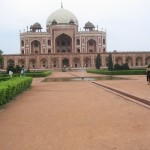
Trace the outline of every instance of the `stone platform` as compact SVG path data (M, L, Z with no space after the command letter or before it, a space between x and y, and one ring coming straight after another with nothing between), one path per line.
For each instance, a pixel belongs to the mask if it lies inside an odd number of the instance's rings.
M33 80L31 89L16 97L11 103L6 105L0 112L0 133L1 137L0 142L0 149L5 150L149 150L150 130L150 109L127 100L100 87L96 86L89 81L65 82L41 82L42 78L37 78ZM105 80L95 81L95 82L112 87L146 99L150 100L149 92L150 90L150 85L147 85L145 76L124 76L131 80ZM81 72L55 72L49 77L54 78L81 76L88 77L100 76Z

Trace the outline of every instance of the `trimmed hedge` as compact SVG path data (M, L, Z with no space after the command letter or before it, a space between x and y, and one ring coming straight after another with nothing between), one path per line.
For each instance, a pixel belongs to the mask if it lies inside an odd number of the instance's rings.
M24 72L24 75L22 76L35 77L46 77L50 75L51 73L52 75L52 71L33 71L29 72ZM10 75L5 73L6 74L0 74L0 78L3 77L10 77ZM19 77L20 75L20 73L13 73L13 77Z
M42 71L38 72L31 72L27 73L29 72L26 73L25 71L24 75L30 77L46 77L52 73L51 71L46 71L40 72Z
M32 78L30 77L13 77L13 78L7 81L0 82L0 105L4 104L11 100L13 100L11 99L20 93L24 91L31 86L32 80Z
M0 73L0 77L9 77L9 74L5 73Z
M0 77L0 83L2 81L6 81L12 78L10 77Z
M145 75L146 73L146 71L144 70L118 70L114 71L104 70L88 69L87 72L90 73L100 74L109 75Z

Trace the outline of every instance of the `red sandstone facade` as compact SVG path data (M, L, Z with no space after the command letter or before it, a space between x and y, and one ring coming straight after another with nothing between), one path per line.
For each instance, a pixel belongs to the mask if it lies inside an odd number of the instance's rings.
M102 63L102 67L107 67L109 53L107 52L106 37L106 31L99 31L91 22L87 22L84 27L84 31L78 31L78 21L74 14L64 8L60 8L54 12L48 17L46 25L46 32L41 32L42 26L38 23L33 24L30 28L30 30L20 34L20 54L16 55L4 55L4 63L1 67L5 69L10 65L14 65L14 66L18 65L21 67L33 69L39 69L48 68L55 69L61 68L64 66L73 68L86 67L95 67L95 59L98 53L102 54L101 55ZM144 67L150 63L150 52L113 52L112 55L114 64L118 63L120 64L127 63L131 67Z

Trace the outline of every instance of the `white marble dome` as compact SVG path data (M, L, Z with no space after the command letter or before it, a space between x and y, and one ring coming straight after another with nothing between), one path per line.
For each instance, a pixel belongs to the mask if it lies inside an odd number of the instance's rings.
M58 24L70 24L70 22L72 22L76 25L78 25L78 21L75 15L71 12L63 8L61 8L55 11L48 17L47 21L46 26L48 26L52 24L52 22L54 22Z

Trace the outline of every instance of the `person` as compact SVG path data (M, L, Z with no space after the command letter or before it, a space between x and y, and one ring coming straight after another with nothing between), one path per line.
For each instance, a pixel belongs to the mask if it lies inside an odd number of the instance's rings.
M23 76L24 74L24 69L22 69L21 72L20 76Z
M149 85L150 83L150 65L148 65L146 70L147 76L147 81Z
M13 73L10 69L9 74L12 79L12 75Z

